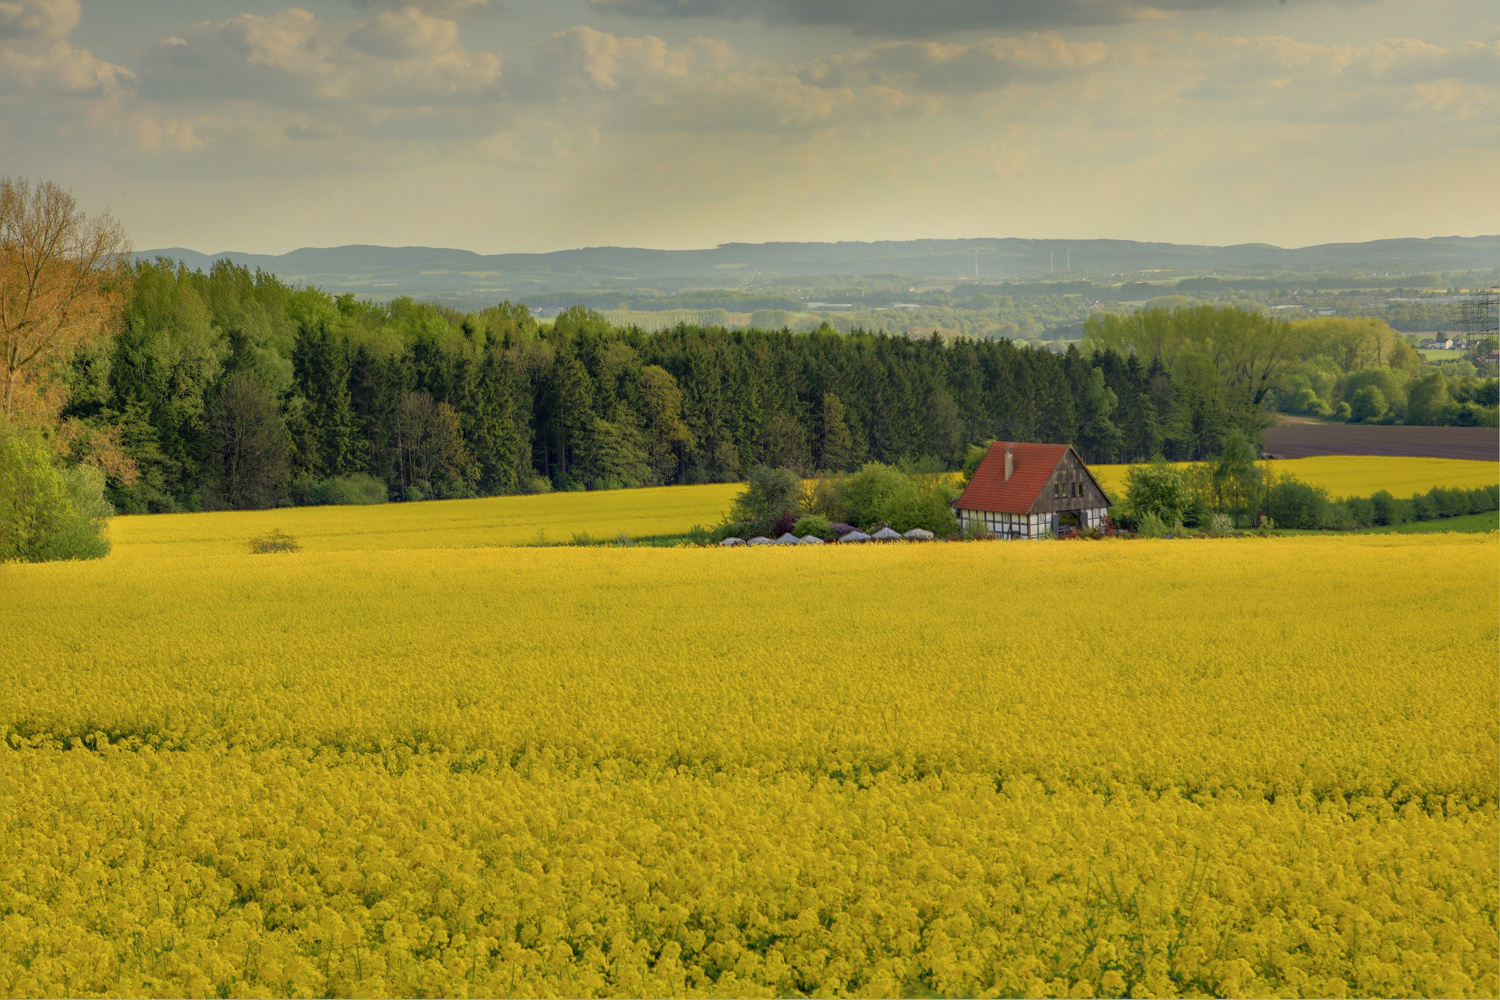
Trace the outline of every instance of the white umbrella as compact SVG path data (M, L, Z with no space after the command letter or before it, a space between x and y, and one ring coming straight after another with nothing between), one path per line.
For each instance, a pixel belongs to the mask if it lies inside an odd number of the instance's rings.
M871 536L861 531L856 530L844 534L839 540L840 543L856 542L866 542L871 540Z
M874 540L881 541L893 541L903 539L901 534L887 526L881 528L871 536Z
M813 534L804 535L800 540L800 544L825 544L825 540Z
M800 540L796 535L790 532L784 533L775 540L777 544L798 544Z
M759 545L765 545L774 544L774 540L765 536L756 536L749 539L747 544L752 546Z
M922 541L933 540L935 537L932 532L921 528L914 528L904 533L903 537L908 540L915 540Z
M729 537L722 540L719 544L722 546L741 546L746 543L743 539L736 537Z

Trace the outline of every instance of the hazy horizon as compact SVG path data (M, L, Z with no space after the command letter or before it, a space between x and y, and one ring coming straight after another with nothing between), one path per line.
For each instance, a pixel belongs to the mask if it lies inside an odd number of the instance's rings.
M710 245L673 247L619 244L603 244L568 246L542 251L477 250L470 247L428 244L355 243L293 246L283 250L251 251L230 247L213 250L179 245L135 246L136 254L168 250L185 250L211 257L233 254L280 257L302 250L333 250L366 247L382 249L446 250L489 256L517 253L543 254L576 251L621 249L672 252L699 252L739 245L761 246L781 243L794 244L857 244L902 243L947 240L970 240L975 241L1013 239L1040 242L1064 242L1087 243L1095 240L1124 243L1161 243L1165 245L1198 246L1225 249L1241 246L1261 246L1284 250L1305 250L1325 246L1352 245L1390 240L1425 239L1476 239L1500 237L1500 229L1493 233L1459 234L1437 234L1426 237L1397 236L1365 241L1335 241L1297 246L1286 246L1254 241L1237 244L1171 244L1167 241L1146 241L1120 237L1067 238L1040 236L914 237L907 240L809 240L723 241Z
M1012 0L934 0L918 7L889 0L354 0L17 0L0 6L0 173L62 182L89 211L113 210L139 247L267 254L345 245L461 247L480 254L549 252L592 247L703 249L730 243L895 241L957 238L1114 239L1220 246L1256 243L1284 247L1495 233L1500 202L1500 21L1469 0Z

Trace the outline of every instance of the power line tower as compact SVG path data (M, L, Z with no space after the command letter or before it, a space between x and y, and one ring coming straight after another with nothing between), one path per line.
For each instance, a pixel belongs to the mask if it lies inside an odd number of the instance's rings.
M1477 290L1461 303L1460 328L1470 341L1489 337L1500 337L1500 290Z

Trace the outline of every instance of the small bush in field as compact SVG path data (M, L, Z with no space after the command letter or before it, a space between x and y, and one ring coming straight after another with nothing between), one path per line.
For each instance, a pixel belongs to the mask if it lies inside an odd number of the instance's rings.
M250 552L257 554L262 554L278 552L293 552L300 551L301 547L295 538L277 529L264 536L253 539L249 542Z

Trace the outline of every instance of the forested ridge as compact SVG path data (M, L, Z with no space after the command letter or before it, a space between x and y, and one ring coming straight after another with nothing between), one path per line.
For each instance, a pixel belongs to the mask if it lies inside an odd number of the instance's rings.
M79 352L65 372L69 401L64 415L86 425L111 429L140 474L132 484L112 477L108 495L123 513L351 499L408 499L737 479L756 464L845 471L871 460L957 467L970 443L990 439L1074 441L1091 461L1213 454L1233 426L1255 432L1258 402L1200 371L1184 382L1163 363L1116 352L1058 354L1002 341L918 339L882 334L677 328L652 334L614 328L588 309L570 309L546 326L510 303L469 314L402 299L378 305L285 284L273 276L221 261L207 273L161 261L135 264L118 331Z

